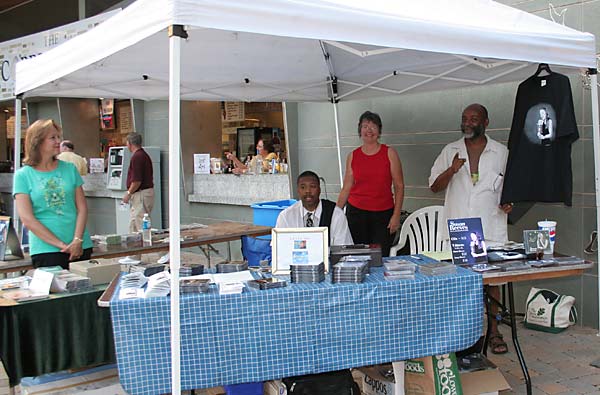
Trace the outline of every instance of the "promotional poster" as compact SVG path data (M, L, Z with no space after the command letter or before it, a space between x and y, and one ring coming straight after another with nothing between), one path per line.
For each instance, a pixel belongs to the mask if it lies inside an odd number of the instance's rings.
M487 250L482 227L481 218L465 218L461 219L448 219L448 225L453 263L459 265L464 264L475 265L473 264L487 263Z

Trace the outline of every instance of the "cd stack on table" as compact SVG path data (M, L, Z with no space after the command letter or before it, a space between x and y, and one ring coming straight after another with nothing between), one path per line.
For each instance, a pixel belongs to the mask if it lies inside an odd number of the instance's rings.
M130 266L129 271L130 273L141 272L144 276L149 277L157 273L164 271L166 266L164 264L152 263L142 263Z
M188 264L184 264L180 267L179 272L180 277L187 277L191 276L204 274L204 267L202 264L194 263L186 263Z
M437 262L435 263L427 263L419 265L419 272L425 275L432 276L452 274L456 273L456 266L451 263L443 262Z
M180 293L207 293L209 290L210 280L206 279L182 279L180 282Z
M394 257L387 258L383 258L384 260L383 267L384 265L384 277L386 280L415 279L416 264L405 260Z
M369 271L369 260L364 260L360 261L354 260L344 260L345 256L340 261L333 266L331 279L332 283L362 283Z
M56 287L59 292L66 292L70 293L84 291L93 288L91 282L90 278L81 276L73 273L66 270L61 270L55 274L55 281Z
M323 262L317 264L312 263L304 264L290 264L290 275L292 283L317 283L322 282L325 278L325 267Z
M230 261L232 262L227 262L219 263L216 265L217 273L227 273L238 272L248 270L248 262L246 261Z

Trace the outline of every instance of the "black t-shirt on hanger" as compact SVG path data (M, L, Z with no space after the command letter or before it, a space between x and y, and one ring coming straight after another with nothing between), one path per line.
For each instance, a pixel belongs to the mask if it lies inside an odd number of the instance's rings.
M509 152L501 203L520 202L563 202L570 207L572 202L571 144L579 138L569 78L556 72L546 76L532 76L519 85L508 144Z

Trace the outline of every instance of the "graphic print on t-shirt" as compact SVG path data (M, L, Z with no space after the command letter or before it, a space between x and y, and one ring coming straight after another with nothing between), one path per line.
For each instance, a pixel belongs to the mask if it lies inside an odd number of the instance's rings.
M548 103L538 103L530 108L527 113L524 126L524 133L530 142L537 145L550 146L554 140L556 135L556 126L558 122L555 111L552 105Z
M46 203L47 207L53 209L57 215L63 215L63 211L66 201L66 195L63 183L60 177L53 176L41 181L42 188L44 191L44 196Z

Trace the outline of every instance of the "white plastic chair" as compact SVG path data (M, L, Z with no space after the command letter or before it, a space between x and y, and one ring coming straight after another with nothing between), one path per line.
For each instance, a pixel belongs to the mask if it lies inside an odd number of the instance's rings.
M403 248L408 240L410 244L410 254L417 254L423 252L437 252L446 250L446 240L442 237L441 226L444 226L441 219L443 214L443 206L430 206L419 209L408 216L401 228L398 244L394 245L390 250L390 256L396 256L397 252Z

